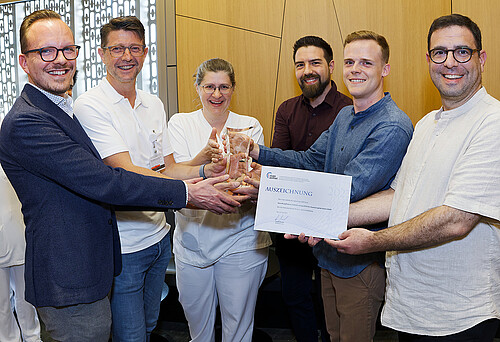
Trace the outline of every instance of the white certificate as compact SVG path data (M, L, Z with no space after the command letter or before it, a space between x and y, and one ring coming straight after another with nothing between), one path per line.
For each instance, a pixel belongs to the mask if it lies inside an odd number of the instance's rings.
M296 234L305 233L306 236L310 236L323 238L338 239L338 235L347 228L347 224L351 185L351 176L295 169L263 166L261 175L254 230Z

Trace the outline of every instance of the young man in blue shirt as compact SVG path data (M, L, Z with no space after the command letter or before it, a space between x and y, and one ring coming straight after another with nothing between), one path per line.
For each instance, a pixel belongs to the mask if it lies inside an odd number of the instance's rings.
M388 188L398 170L414 130L411 121L405 113L396 106L389 93L383 93L383 80L390 72L389 57L389 47L384 37L369 31L357 31L348 35L344 43L343 80L353 98L353 106L344 107L328 130L324 132L308 150L300 152L272 149L254 144L250 155L261 164L321 171L348 175L352 176L351 202L355 202L381 190ZM385 278L383 266L384 254L374 253L358 256L340 254L333 248L322 241L315 246L313 250L321 268L322 294L325 310L327 328L332 341L352 342L369 341L374 337L378 312L384 298ZM387 226L382 225L372 227L376 230Z

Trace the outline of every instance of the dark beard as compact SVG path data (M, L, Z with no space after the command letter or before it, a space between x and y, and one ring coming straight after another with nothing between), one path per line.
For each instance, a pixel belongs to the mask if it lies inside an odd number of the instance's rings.
M299 82L299 85L302 91L304 96L309 99L314 99L321 95L328 85L329 83L330 85L330 81L328 78L324 83L320 82L313 85L306 85L304 81L306 77L306 76L301 77L301 82ZM317 78L321 81L319 77Z

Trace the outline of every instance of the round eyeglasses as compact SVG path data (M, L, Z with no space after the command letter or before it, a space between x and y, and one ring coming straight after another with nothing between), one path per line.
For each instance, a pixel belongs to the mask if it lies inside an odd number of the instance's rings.
M428 52L430 58L434 63L439 64L444 63L447 59L449 52L452 52L454 58L457 62L461 63L465 63L469 61L472 57L473 53L481 50L463 47L455 49L438 49L440 48L433 49Z
M107 49L112 57L116 58L118 57L122 57L127 49L128 49L130 54L135 57L139 57L143 56L145 51L146 45L137 45L133 44L135 45L125 46L117 45L113 46L103 47L103 49Z
M230 85L224 84L217 86L216 86L212 84L207 84L205 85L200 85L200 86L204 91L207 94L212 94L217 90L215 89L219 89L219 92L224 95L228 95L231 91L233 87Z
M62 52L63 56L68 60L74 60L78 57L80 46L76 45L70 45L60 49L55 47L44 47L36 49L29 50L23 53L26 54L33 52L38 52L42 60L46 62L51 62L57 59L59 52Z

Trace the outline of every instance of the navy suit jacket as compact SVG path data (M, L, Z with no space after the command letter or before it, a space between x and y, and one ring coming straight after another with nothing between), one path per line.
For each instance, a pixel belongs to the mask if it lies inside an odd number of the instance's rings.
M119 238L113 205L132 206L162 210L182 208L186 203L186 189L182 181L143 176L117 168L111 168L103 163L97 151L80 125L31 84L27 84L12 108L3 121L0 133L0 161L22 204L22 210L26 227L26 257L25 261L26 299L36 307L51 306L64 306L83 303L90 303L103 298L109 293L114 275L120 274L121 258Z

